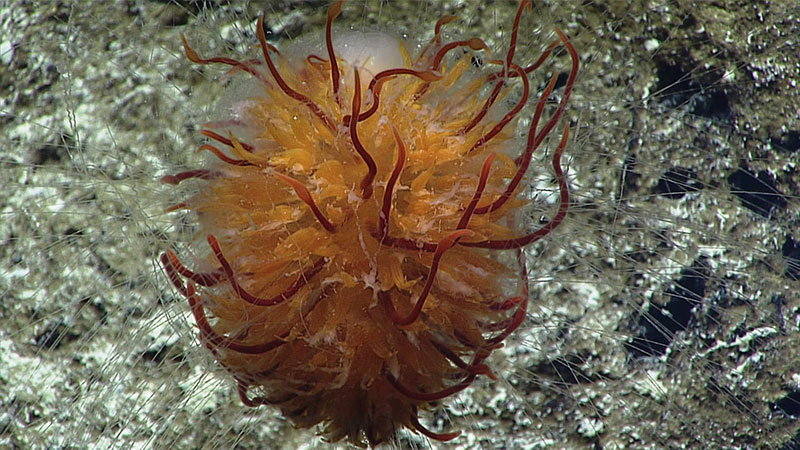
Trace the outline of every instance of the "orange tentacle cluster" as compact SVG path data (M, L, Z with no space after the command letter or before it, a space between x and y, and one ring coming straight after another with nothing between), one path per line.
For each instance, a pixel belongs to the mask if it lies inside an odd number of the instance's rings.
M241 400L248 406L275 404L299 427L324 423L326 438L375 444L389 439L402 426L438 440L452 440L458 433L437 434L419 424L418 411L469 386L480 375L496 378L485 361L524 320L528 301L523 248L549 234L566 218L570 194L560 161L569 135L566 125L551 162L560 193L558 209L546 224L522 236L513 227L521 207L528 203L518 191L534 154L562 116L578 72L578 55L562 32L533 66L522 67L513 61L521 14L530 3L524 0L516 13L507 58L488 64L478 77L468 81L469 58L448 58L456 47L488 51L481 39L442 43L441 27L455 18L443 16L429 45L413 60L398 41L407 67L393 67L374 74L365 90L360 81L365 69L337 56L330 25L342 9L342 1L330 6L325 36L327 59L313 54L290 60L266 42L261 17L257 27L266 70L260 63L220 57L202 59L183 38L187 58L198 64L223 64L258 80L264 91L237 106L236 128L246 130L249 142L243 142L230 129L202 130L202 134L223 147L202 145L220 161L212 167L162 177L169 185L197 179L198 194L170 209L195 210L208 247L206 262L215 269L201 272L188 269L170 249L160 259L170 282L187 298L202 340L237 382ZM542 125L545 104L555 88L555 75L538 98L524 148L514 160L508 155L515 134L506 128L528 103L531 87L527 76L547 59L559 42L567 49L573 63L557 109ZM522 85L519 102L498 121L488 120L501 94ZM492 85L491 93L483 100L479 93L484 85Z

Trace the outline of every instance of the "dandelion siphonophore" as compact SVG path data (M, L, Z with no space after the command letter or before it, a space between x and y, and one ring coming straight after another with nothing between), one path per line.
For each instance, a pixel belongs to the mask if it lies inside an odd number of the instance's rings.
M373 445L389 440L403 427L443 442L455 438L459 431L434 431L419 418L437 402L464 390L480 375L496 379L488 359L525 319L529 301L527 247L556 231L569 212L569 187L563 161L570 127L559 125L579 71L579 55L561 30L534 63L523 67L514 60L521 18L531 6L528 0L520 2L506 49L490 49L481 38L450 38L445 27L458 17L445 15L436 23L433 38L412 52L401 38L386 33L333 30L344 1L335 2L328 10L324 40L300 42L281 51L267 42L262 17L256 24L261 57L249 60L200 56L183 37L185 55L196 64L229 66L226 78L239 86L237 97L222 99L227 117L207 123L200 133L209 140L198 149L212 155L206 166L162 177L166 184L193 183L192 194L168 210L190 212L198 231L189 256L165 251L159 260L173 286L188 300L202 343L236 383L240 400L248 406L274 405L299 428L321 424L325 439ZM551 177L552 190L531 192L531 168L537 165ZM563 59L564 72L539 76L543 62ZM542 220L532 210L553 194ZM532 75L545 80L538 89Z

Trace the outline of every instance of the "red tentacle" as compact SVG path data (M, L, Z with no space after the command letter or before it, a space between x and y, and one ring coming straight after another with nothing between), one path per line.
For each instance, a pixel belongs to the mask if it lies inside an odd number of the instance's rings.
M209 323L205 314L202 301L197 298L195 290L192 284L187 285L187 298L196 323L200 329L202 337L215 346L232 350L240 353L249 354L263 354L275 349L287 343L284 339L289 336L289 331L277 336L275 340L259 344L248 345L218 334Z
M473 38L468 40L456 41L446 44L439 50L435 56L431 65L431 70L438 72L442 61L447 52L459 47L468 47L475 51L482 49L488 53L490 53L489 48L482 39L477 38ZM432 82L427 82L421 86L413 98L418 99L427 92Z
M482 146L502 131L507 124L520 112L527 102L529 95L530 88L529 81L522 68L516 64L510 62L510 65L515 72L520 75L523 82L523 93L520 99L512 110L507 113L487 134L480 137L467 153L469 153ZM484 105L487 112L490 105L487 100L487 105ZM500 82L496 87L502 85ZM487 114L482 109L483 114Z
M327 219L316 204L307 188L303 184L291 177L278 173L274 173L275 176L292 187L298 197L310 207L315 217L326 230L331 233L335 232L337 228L334 224Z
M381 212L379 219L379 235L378 240L382 243L388 234L389 221L391 210L391 202L395 185L402 172L406 156L405 146L394 125L392 129L398 150L398 157L394 168L386 185L384 195Z
M267 43L265 33L263 27L263 16L259 16L257 24L257 34L262 50L263 55L270 72L280 88L286 95L305 105L331 130L335 130L336 126L320 107L306 96L290 88L278 71L269 55L270 51L277 52L274 46Z
M253 166L258 167L257 165L249 161L240 159L235 159L231 158L223 153L217 148L213 146L208 144L204 144L198 148L198 152L205 150L209 151L215 155L218 159L230 165L239 166L243 167L246 166Z
M412 311L405 317L399 315L392 302L389 292L385 291L380 291L378 295L392 321L399 326L405 326L414 322L419 316L421 312L425 301L432 287L441 258L447 250L457 243L460 238L473 235L473 232L469 230L458 230L443 238L437 245L424 287Z
M199 285L206 287L214 286L220 282L223 279L224 273L220 268L212 272L202 273L196 273L184 267L177 257L169 248L165 253L166 256L169 260L170 265L183 277L191 280Z
M332 41L332 22L341 12L344 0L339 0L331 5L327 11L326 30L325 35L326 47L330 63L331 78L334 98L337 104L341 106L339 91L340 77L337 59L336 58Z
M477 373L470 373L460 382L456 384L435 392L422 392L416 391L402 384L393 376L387 373L386 377L390 384L397 390L404 395L415 400L430 402L443 399L461 391L470 386L477 376Z
M415 412L410 415L411 422L415 429L427 437L435 440L444 442L449 441L458 437L461 433L460 431L448 433L435 433L431 431L425 427L421 425Z
M372 92L373 101L369 109L359 115L358 121L361 122L372 116L377 110L379 106L379 98L384 83L399 75L409 75L414 76L424 81L436 81L442 78L442 75L432 71L419 71L411 69L401 68L396 68L383 71L374 76L368 87L368 91ZM345 115L342 122L348 127L350 123L351 115Z
M368 168L368 172L361 181L362 197L365 200L370 198L373 192L373 181L377 173L377 167L373 158L366 150L360 141L357 131L357 125L358 121L351 120L349 126L351 139L356 150ZM361 91L360 78L358 70L354 69L355 86L352 104L352 117L359 117L361 102Z
M200 58L196 51L189 46L188 42L183 34L181 34L185 54L190 61L197 64L205 65L215 63L223 64L231 66L247 72L266 84L270 84L263 76L263 75L254 69L248 64L239 61L235 59L224 57L215 57L206 59Z
M565 175L564 174L560 162L568 136L569 126L566 125L561 141L553 156L553 167L559 187L560 192L559 207L554 217L545 225L530 234L516 238L500 240L489 240L474 242L461 242L458 244L468 247L475 247L497 249L504 249L519 248L530 244L537 241L547 235L562 223L567 214L569 207L569 191Z
M208 235L207 240L213 252L220 263L224 272L234 291L241 299L251 304L258 306L273 306L284 302L292 298L302 287L307 285L314 276L321 271L324 266L325 259L321 258L310 268L302 272L293 284L281 293L273 297L265 298L255 296L246 291L238 282L235 277L231 265L224 256L218 241L213 235Z
M166 184L176 185L183 181L187 179L196 178L207 180L212 178L213 172L207 170L199 169L197 170L193 170L181 172L176 174L172 174L163 176L160 180L161 183Z

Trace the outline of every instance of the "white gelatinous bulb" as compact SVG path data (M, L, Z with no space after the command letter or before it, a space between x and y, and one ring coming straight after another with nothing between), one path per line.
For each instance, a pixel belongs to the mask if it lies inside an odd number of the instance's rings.
M362 92L365 91L370 81L374 76L382 71L395 68L406 67L403 44L398 35L376 31L334 30L332 34L333 45L338 59L344 61L349 65L358 68L362 86ZM327 50L324 41L317 36L308 36L298 40L287 48L284 53L291 59L302 58L313 54L327 60ZM349 88L353 82L352 74L342 77L341 84Z

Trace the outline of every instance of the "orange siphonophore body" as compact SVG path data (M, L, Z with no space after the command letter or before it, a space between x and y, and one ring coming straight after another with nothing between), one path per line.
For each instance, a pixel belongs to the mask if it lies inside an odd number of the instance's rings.
M520 18L530 1L524 0L518 9L506 58L488 62L476 77L470 61L471 52L489 52L482 39L443 42L441 27L455 18L446 16L437 23L435 37L418 55L409 55L400 40L389 39L394 58L369 52L365 55L339 53L330 26L342 8L342 1L329 8L324 51L318 54L281 53L266 42L261 18L257 29L264 60L241 61L222 57L203 59L183 39L187 58L198 64L224 64L259 83L262 92L231 105L231 119L201 132L216 143L201 146L219 160L210 167L163 177L165 184L197 179L198 193L172 208L195 211L206 244L198 251L211 269L191 270L169 249L160 259L171 282L188 300L202 341L237 382L240 398L247 406L276 405L286 417L302 428L322 423L327 439L376 444L390 439L401 426L438 440L452 440L458 433L435 434L419 423L418 411L462 390L480 375L495 378L485 361L524 320L528 301L525 259L521 249L549 234L565 220L570 194L560 161L569 135L566 125L551 160L559 195L558 207L541 227L521 233L517 228L530 201L522 192L533 154L556 126L567 104L579 67L577 53L562 32L533 65L524 68L513 61ZM515 151L515 120L532 96L528 77L562 44L573 62L560 101L546 121L544 111L557 79L555 74L536 100L525 144ZM512 89L522 89L516 104L498 115L499 100Z

